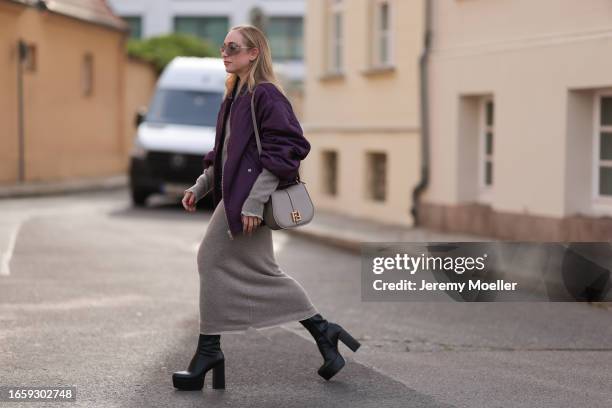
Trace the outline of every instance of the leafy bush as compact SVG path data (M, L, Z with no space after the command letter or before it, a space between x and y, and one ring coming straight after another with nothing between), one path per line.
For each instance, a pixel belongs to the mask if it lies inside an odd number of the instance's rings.
M174 57L179 56L213 57L217 57L218 53L213 48L211 44L207 41L192 35L175 33L142 39L129 39L127 43L127 52L129 56L141 59L153 63L159 74L164 68Z

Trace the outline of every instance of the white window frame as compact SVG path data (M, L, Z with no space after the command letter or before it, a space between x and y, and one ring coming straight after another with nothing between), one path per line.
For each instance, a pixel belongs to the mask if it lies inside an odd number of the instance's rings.
M372 15L374 19L372 23L373 30L371 38L371 59L370 63L373 68L386 68L394 65L393 40L393 17L394 11L393 2L390 0L371 0L373 3L373 11ZM381 24L381 16L382 6L386 3L388 12L387 19L387 29L383 31ZM387 54L387 61L382 61L382 50L381 43L384 38L386 40Z
M481 99L479 109L479 137L478 172L479 196L479 201L486 203L491 203L491 198L492 190L495 184L495 164L494 159L495 151L495 124L496 120L495 107L495 100L493 96L486 96ZM487 162L492 162L492 185L486 185L486 174L485 167ZM491 131L493 148L492 147L493 154L489 155L486 152L486 133ZM487 105L490 101L493 105L493 125L487 125L486 121L487 117Z
M612 97L612 89L595 91L594 98L593 137L592 183L592 202L595 212L600 212L599 209L609 213L612 208L612 195L601 195L599 191L599 181L600 183L599 170L602 165L612 167L612 160L600 160L600 144L601 132L612 132L612 125L601 125L600 117L601 109L601 101L603 97Z
M327 74L342 74L344 70L344 42L343 44L345 22L344 15L344 7L343 0L327 0L327 24L328 30L327 47L326 70ZM340 21L340 31L338 32L336 25L336 17L338 17Z

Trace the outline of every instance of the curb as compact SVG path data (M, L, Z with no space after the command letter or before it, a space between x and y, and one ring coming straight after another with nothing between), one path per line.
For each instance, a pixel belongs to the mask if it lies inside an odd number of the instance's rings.
M362 242L345 237L331 235L324 232L318 231L312 228L291 228L285 230L288 232L308 239L315 240L320 243L323 243L352 252L357 253L361 253L361 246Z
M48 182L28 182L21 184L6 186L0 186L0 199L5 198L27 197L55 195L92 191L100 191L120 189L128 187L129 183L127 174L126 175L113 176L100 178L83 178L60 181Z

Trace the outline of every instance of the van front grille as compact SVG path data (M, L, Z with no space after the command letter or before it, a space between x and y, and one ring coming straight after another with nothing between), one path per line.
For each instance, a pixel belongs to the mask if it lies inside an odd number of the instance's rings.
M150 151L147 156L147 164L153 176L166 181L175 182L180 182L193 183L203 171L203 155L179 153L160 152Z

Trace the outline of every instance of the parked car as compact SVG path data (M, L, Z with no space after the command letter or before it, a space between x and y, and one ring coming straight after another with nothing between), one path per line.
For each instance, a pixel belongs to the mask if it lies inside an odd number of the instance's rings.
M144 206L148 197L153 194L162 194L170 196L182 196L184 190L194 184L197 178L203 172L203 156L214 148L216 120L225 88L226 71L221 58L176 57L167 66L158 79L155 90L148 109L143 108L135 116L137 130L130 156L129 176L132 201L135 206ZM209 194L204 201L209 205L211 201Z

